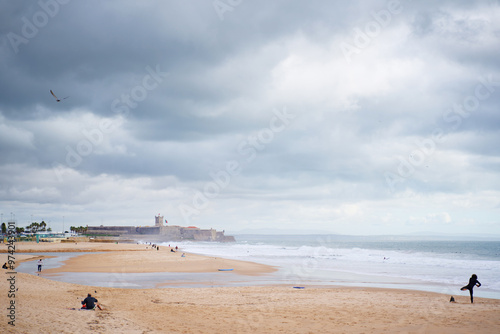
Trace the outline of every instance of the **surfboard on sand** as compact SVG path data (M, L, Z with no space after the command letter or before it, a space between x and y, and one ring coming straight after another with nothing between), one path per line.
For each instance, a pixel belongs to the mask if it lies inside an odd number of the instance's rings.
M233 271L233 269L218 269L218 271Z

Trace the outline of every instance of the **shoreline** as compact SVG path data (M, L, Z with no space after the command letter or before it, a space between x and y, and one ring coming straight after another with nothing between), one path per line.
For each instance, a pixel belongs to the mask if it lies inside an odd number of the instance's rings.
M42 273L37 273L33 263L33 270L26 268L26 264L21 267L21 272L30 273L58 281L85 285L89 281L102 287L147 288L163 288L176 287L187 288L209 286L213 287L303 285L310 287L351 287L391 289L402 289L415 291L432 292L455 296L466 295L453 287L407 279L391 277L373 277L333 271L328 274L328 278L302 278L288 268L262 264L254 262L190 253L181 258L182 250L172 254L167 246L161 246L159 251L146 244L82 242L76 243L46 243L20 242L16 244L16 256L18 264L43 258L47 259L54 258L52 267L47 265L51 261L45 261ZM500 293L482 288L475 291L478 297L500 300ZM7 256L0 247L0 262ZM233 270L222 273L217 270L229 268ZM64 254L70 253L72 257L65 259Z
M251 333L329 333L334 332L353 333L421 332L430 333L497 333L500 326L500 300L475 297L475 304L470 304L468 296L454 295L456 303L449 303L450 296L446 294L414 290L333 285L308 285L304 282L300 289L286 283L267 285L209 287L214 284L208 278L200 283L203 287L179 288L175 281L166 281L169 287L137 288L102 287L91 284L80 284L57 281L45 276L46 270L40 276L21 272L9 272L15 296L9 300L6 291L0 292L0 302L4 305L15 302L15 326L8 325L8 310L4 310L2 327L6 333L50 332L71 333L85 331L95 331L103 333L217 333L228 332ZM185 258L180 257L181 252L171 253L166 246L158 251L145 249L145 245L115 245L95 246L96 253L82 254L66 260L63 266L49 275L63 274L62 268L74 270L71 275L101 275L103 272L82 272L92 266L128 276L137 275L172 275L187 278L192 276L205 277L212 275L256 282L267 274L274 274L273 267L247 262L190 254ZM103 310L79 311L81 300L90 292L99 300ZM140 270L152 269L151 263L156 264L156 270L165 269L157 263L161 260L172 271L128 273L126 266L134 268L144 261ZM34 260L41 256L22 252L27 245L18 246L15 256L18 263ZM233 272L218 273L213 271L221 263L229 263L237 269ZM53 245L53 249L75 252L75 248L86 249L89 245L79 243L70 247ZM183 260L189 260L197 271L179 272ZM49 246L28 245L39 253L48 253ZM1 258L8 255L0 252ZM128 259L126 263L117 259Z
M15 247L15 253L29 253L52 252L58 253L59 252L97 252L120 251L126 250L133 251L142 251L147 250L148 245L132 243L86 242L41 242L37 243L33 241L21 241L14 243ZM2 247L0 250L0 254L8 253L8 249Z
M231 268L236 273L244 275L259 275L276 271L273 267L252 262L234 260L230 260L218 257L211 257L185 253L185 257L181 257L181 252L174 253L170 252L154 251L149 252L127 251L115 251L113 252L90 254L85 254L67 259L61 267L46 270L45 272L50 274L54 273L69 272L75 273L80 272L105 273L113 272L128 273L159 273L163 272L186 273L196 273L213 272L223 268Z
M214 257L182 252L181 250L173 252L173 248L163 246L156 248L141 244L116 244L89 242L65 243L60 244L42 243L37 244L25 243L16 243L16 253L15 257L20 258L18 263L36 260L40 258L50 258L46 255L29 255L33 253L82 253L80 255L64 260L62 265L55 268L43 269L43 274L74 273L201 273L216 272L220 269L226 269L230 268L233 273L249 276L256 276L277 271L275 267L248 261L232 260L219 257ZM0 256L0 262L4 263L8 255L4 251Z
M16 296L18 317L14 327L2 325L7 333L30 332L49 332L72 333L90 330L105 333L141 333L145 332L194 333L217 333L228 332L251 333L329 333L333 332L354 333L385 333L389 332L426 333L497 333L500 323L500 301L478 298L475 304L469 304L468 297L456 296L456 303L449 303L449 296L436 293L407 290L341 287L294 289L289 286L241 287L172 289L133 289L105 288L53 281L25 273L17 273L16 278L19 290ZM98 299L103 311L78 311L81 300L90 292ZM50 307L38 307L46 304L50 299ZM3 293L0 298L3 302L6 297Z

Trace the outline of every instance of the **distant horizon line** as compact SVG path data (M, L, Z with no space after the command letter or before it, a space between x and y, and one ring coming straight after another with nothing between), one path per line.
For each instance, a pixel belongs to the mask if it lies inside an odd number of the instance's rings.
M325 231L324 232L318 231L313 232L299 231L296 230L289 233L285 231L276 231L270 230L266 232L264 231L238 231L226 230L226 233L234 235L281 235L285 236L308 235L329 235L343 237L395 237L418 238L455 238L453 237L464 239L469 238L478 239L476 238L485 239L498 239L500 242L500 234L470 233L456 233L434 232L412 232L396 234L348 234Z

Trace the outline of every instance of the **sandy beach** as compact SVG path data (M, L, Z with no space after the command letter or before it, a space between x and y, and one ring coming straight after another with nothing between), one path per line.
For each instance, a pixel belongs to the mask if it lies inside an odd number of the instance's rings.
M98 333L472 333L498 333L500 326L500 300L475 298L475 304L470 304L468 296L457 292L456 303L449 303L450 295L406 290L307 286L303 289L295 289L291 286L199 288L127 289L97 287L60 282L43 277L47 272L40 276L21 273L9 274L5 271L0 288L0 297L3 313L0 331L10 333L75 333L92 331ZM222 266L234 267L235 274L250 280L257 275L273 272L275 268L258 264L189 254L183 259L179 253L171 253L167 248L158 250L145 249L145 245L84 243L72 244L17 243L16 248L16 262L34 260L38 257L21 251L29 250L33 252L66 251L93 251L106 252L101 254L84 253L80 256L69 260L62 267L51 271L98 272L119 270L124 273L169 271L174 272L210 272ZM102 311L80 311L80 301L91 292L103 307ZM15 301L15 327L10 325L6 306ZM13 284L16 297L7 297ZM5 262L7 254L1 253L0 261ZM15 280L7 281L13 275Z

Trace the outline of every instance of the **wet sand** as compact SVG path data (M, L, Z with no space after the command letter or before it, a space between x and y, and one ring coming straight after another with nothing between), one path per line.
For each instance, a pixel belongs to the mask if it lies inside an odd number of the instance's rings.
M6 279L11 276L6 271L0 285L0 305L8 305L13 299L15 303L15 327L8 325L7 309L3 307L0 330L9 333L69 333L93 331L99 333L472 333L498 333L500 326L500 300L475 298L475 304L470 304L468 296L455 294L456 303L449 303L450 296L428 292L401 290L334 287L308 287L299 290L289 286L203 288L124 289L95 287L55 281L34 275L19 273L14 274L15 298L8 298L9 283ZM127 259L134 254L142 253L155 262L162 251L140 250L134 245L99 245L93 249L102 251L107 247L117 253L91 254L82 262L68 261L66 269L77 270L90 260L103 266L117 257ZM79 311L80 302L89 292L95 295L103 307L102 311ZM163 259L170 269L183 271L180 253L167 254L166 248ZM213 269L210 257L193 256L193 263L211 262L203 270ZM127 270L129 261L117 261L110 270ZM258 266L249 272L254 275L267 266ZM25 259L30 254L15 254L17 260ZM132 262L135 266L142 255L138 255ZM42 250L35 246L37 252L47 252L47 246ZM151 269L150 264L145 264L144 268ZM2 261L7 254L0 254ZM249 263L241 263L242 269ZM241 276L251 280L253 276ZM17 251L25 247L19 246Z
M74 272L104 272L137 273L174 272L183 272L187 273L202 272L215 272L221 269L232 269L236 273L244 275L256 275L276 271L273 267L251 262L239 261L191 254L187 254L182 258L182 252L173 253L165 249L165 251L131 251L111 252L95 254L87 254L75 257L66 261L62 267L47 270L43 273Z
M191 273L216 272L220 269L231 269L235 274L248 275L257 275L274 272L278 269L269 266L252 262L232 260L216 257L210 257L186 253L184 257L181 249L172 253L171 248L162 246L158 249L141 244L124 244L104 243L85 242L81 243L16 243L16 258L21 262L47 257L27 254L23 252L38 253L44 253L77 252L82 252L82 255L64 261L64 265L57 268L43 270L43 274L53 274L62 272L141 273L178 272ZM0 262L5 263L7 253L0 253Z

